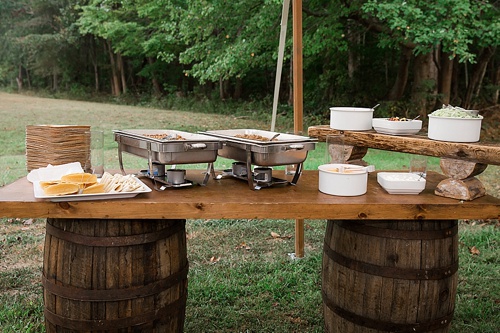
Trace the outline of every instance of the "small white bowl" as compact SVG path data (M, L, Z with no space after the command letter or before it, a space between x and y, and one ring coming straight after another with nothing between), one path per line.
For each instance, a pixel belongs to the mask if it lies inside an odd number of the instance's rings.
M338 196L357 196L365 194L367 191L367 187L368 173L365 167L358 170L351 169L341 172L342 167L347 168L352 168L354 165L346 164L325 164L319 166L319 191L326 194Z
M377 180L380 185L390 194L418 194L424 190L426 183L426 179L417 174L406 172L379 172L377 175Z
M420 120L396 121L392 121L387 118L374 118L372 122L373 127L378 133L394 135L412 135L417 133L421 130L422 126L422 121Z
M346 107L330 107L330 128L340 130L347 130L360 131L371 130L372 126L372 121L374 109L372 108Z

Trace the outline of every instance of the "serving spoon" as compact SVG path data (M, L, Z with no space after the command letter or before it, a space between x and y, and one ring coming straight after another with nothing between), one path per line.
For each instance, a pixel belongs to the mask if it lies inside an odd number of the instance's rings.
M339 168L339 172L342 173L350 172L354 171L363 172L371 172L375 171L375 166L373 165L369 165L365 167L363 166L352 165L348 166L342 165Z
M273 141L275 139L280 135L282 134L280 133L275 134L274 136L269 139L269 141Z

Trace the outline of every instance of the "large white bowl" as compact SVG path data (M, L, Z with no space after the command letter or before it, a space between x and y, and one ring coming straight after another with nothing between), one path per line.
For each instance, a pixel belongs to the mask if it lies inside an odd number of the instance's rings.
M406 172L379 172L377 175L377 180L380 185L390 194L418 194L424 190L426 183L426 179L417 174Z
M330 126L332 129L343 130L352 130L357 131L372 130L372 123L374 108L343 107L330 107Z
M412 135L417 133L421 130L422 126L422 121L420 120L396 121L392 121L387 118L374 118L372 122L373 127L378 133L394 135Z
M430 139L441 141L460 142L476 142L480 140L481 123L483 118L481 115L479 118L464 118L442 117L434 116L430 114L429 116L428 137Z
M367 190L368 172L364 169L341 173L339 170L342 167L353 167L353 165L347 164L326 164L318 166L319 174L319 191L326 194L338 196L357 196L365 194Z

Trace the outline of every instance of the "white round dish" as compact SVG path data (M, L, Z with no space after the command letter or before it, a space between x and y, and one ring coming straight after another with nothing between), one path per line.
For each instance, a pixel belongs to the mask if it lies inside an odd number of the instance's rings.
M481 124L483 117L478 115L478 118L467 118L439 117L429 114L428 138L439 141L462 142L476 142L480 140Z
M341 173L341 167L350 168L357 167L349 164L326 164L318 166L319 174L319 191L326 194L338 196L357 196L365 194L367 191L367 187L368 173L364 167L358 170L348 169Z
M332 129L343 130L352 130L356 131L372 130L372 121L374 109L372 108L346 107L330 107L330 126Z

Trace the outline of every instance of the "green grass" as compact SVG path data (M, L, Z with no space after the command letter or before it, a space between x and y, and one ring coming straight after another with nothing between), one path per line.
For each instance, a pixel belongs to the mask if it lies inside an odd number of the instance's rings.
M459 256L460 260L459 279L457 298L457 304L453 326L456 332L466 332L497 333L500 326L500 250L500 232L498 225L472 226L462 222L460 230ZM475 247L479 250L479 255L471 254L470 248Z
M305 258L293 260L289 254L294 252L294 220L187 220L187 242L190 267L185 332L323 332L323 324L320 276L325 220L305 220ZM24 125L37 123L88 124L106 130L105 166L109 169L118 169L116 144L111 129L139 128L172 128L196 131L210 128L266 128L268 122L249 117L217 116L177 111L175 124L169 111L104 105L92 103L75 104L58 100L55 105L39 99L35 102L21 103L15 107L0 111L2 122L0 134L0 187L25 174L24 139ZM44 332L41 275L45 219L0 219L0 333ZM497 333L500 326L500 231L498 221L461 221L459 226L460 244L459 281L455 313L451 333ZM412 155L374 150L370 150L364 160L382 170L407 170ZM305 162L305 169L314 169L326 162L325 143L318 143ZM500 192L498 181L500 175L498 167L489 167L481 176L488 188L497 196ZM125 154L125 167L134 169L147 167L144 159ZM428 170L439 171L439 159L428 158ZM218 158L215 166L219 169L229 168L232 161ZM471 254L470 249L474 246L481 252L477 255ZM9 109L18 110L14 117ZM280 235L279 239L272 237L272 233ZM282 127L283 132L290 129Z
M188 311L199 320L186 320L186 332L234 332L238 331L281 332L299 331L304 332L320 332L322 325L320 289L321 249L324 221L311 221L306 224L307 242L307 256L300 260L294 260L287 254L293 251L293 234L293 221L281 220L218 220L214 221L192 220L187 225L190 268ZM271 238L271 231L285 237L283 238Z

